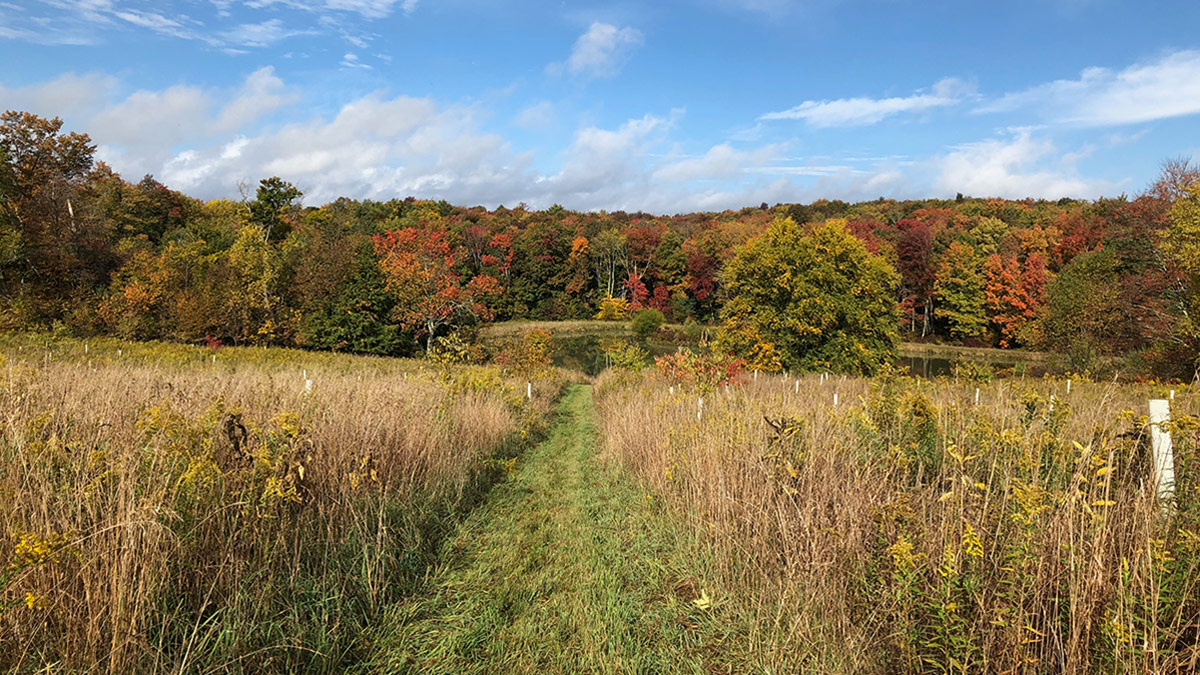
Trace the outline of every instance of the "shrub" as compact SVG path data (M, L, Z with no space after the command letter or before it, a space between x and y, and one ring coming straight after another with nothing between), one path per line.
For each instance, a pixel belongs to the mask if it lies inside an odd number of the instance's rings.
M662 312L656 309L644 309L635 313L631 321L631 328L639 340L645 340L657 333L665 322L665 318Z

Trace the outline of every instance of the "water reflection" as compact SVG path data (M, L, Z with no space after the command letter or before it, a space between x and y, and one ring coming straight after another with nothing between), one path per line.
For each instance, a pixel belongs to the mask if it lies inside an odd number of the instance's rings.
M1003 362L971 359L972 360L956 361L945 357L927 356L899 356L896 361L896 365L902 368L907 368L911 375L929 378L942 376L951 377L955 375L956 366L963 367L986 368L998 377L1015 377L1026 376L1039 377L1046 373L1045 364L1007 361Z

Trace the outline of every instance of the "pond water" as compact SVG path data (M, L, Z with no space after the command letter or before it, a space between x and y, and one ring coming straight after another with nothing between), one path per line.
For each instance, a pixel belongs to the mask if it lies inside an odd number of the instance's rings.
M581 371L593 377L609 365L604 354L603 344L615 338L590 335L553 339L553 363L559 367ZM911 374L927 378L942 376L953 376L956 363L968 363L938 356L899 356L894 365L907 369ZM990 368L996 376L1041 376L1045 371L1044 364L972 360L969 363ZM650 342L641 344L648 351L647 363L653 363L654 357L671 353L679 349L678 345ZM702 349L689 344L689 349Z
M553 339L553 362L555 366L581 371L590 376L596 375L609 365L604 353L603 345L614 338L591 335ZM654 357L672 353L677 349L676 345L649 342L640 344L648 352L647 363L653 363Z
M898 367L907 368L911 375L929 378L941 376L955 376L955 365L972 366L990 368L997 377L1026 376L1041 377L1046 371L1045 364L1008 361L996 361L972 359L955 360L939 356L899 356L895 363Z

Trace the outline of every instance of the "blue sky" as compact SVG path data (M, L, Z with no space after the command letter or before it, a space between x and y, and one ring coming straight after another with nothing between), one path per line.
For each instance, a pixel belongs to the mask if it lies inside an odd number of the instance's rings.
M100 157L132 181L149 172L174 188L202 198L237 197L238 184L277 174L303 188L309 205L342 196L443 198L458 204L550 206L669 213L828 198L991 196L1059 198L1135 195L1152 180L1165 157L1200 156L1200 3L1093 0L990 1L668 0L653 3L480 0L53 0L40 2L0 1L0 106L62 117L69 128L92 134Z

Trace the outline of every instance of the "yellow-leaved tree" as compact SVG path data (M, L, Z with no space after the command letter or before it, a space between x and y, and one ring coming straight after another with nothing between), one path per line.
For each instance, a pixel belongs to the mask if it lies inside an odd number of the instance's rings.
M796 370L825 370L872 373L884 362L893 358L897 339L898 312L894 296L900 277L888 262L872 254L847 229L845 221L836 219L806 230L788 218L773 222L764 233L743 245L726 267L723 280L730 298L722 311L722 324L715 348L737 354L768 369L773 366Z

